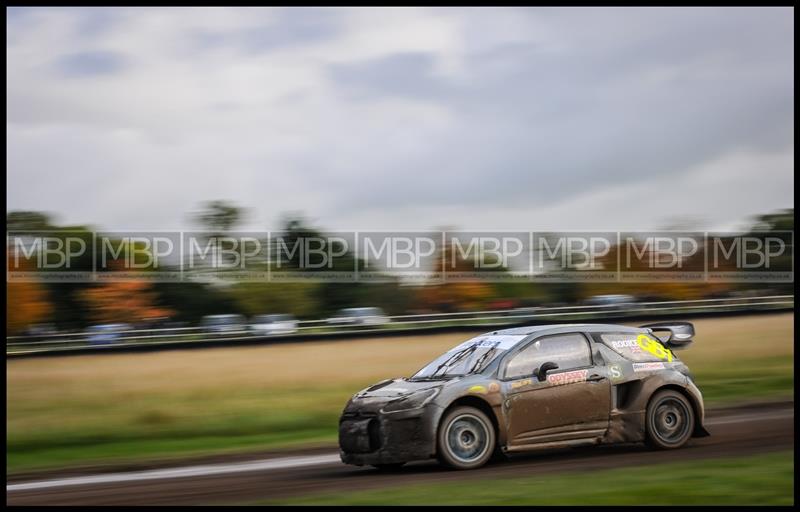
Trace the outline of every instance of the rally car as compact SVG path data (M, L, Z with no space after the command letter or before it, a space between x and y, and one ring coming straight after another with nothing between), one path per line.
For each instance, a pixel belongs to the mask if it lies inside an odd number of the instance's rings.
M691 438L709 435L704 426L704 403L688 367L678 359L673 350L691 345L695 327L688 322L669 322L636 327L594 324L548 325L497 330L471 339L444 353L409 378L387 379L358 392L347 402L339 423L340 456L343 463L391 469L410 461L434 458L454 469L478 468L495 456L536 449L576 446L590 444L642 442L658 449L674 449L685 445Z

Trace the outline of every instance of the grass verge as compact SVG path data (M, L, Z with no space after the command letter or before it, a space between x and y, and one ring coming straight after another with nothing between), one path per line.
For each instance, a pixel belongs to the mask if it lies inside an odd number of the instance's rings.
M333 505L794 505L793 485L794 479L793 452L786 451L756 456L718 459L588 472L578 472L544 476L537 476L405 486L347 493L319 494L268 503L302 505L320 504Z

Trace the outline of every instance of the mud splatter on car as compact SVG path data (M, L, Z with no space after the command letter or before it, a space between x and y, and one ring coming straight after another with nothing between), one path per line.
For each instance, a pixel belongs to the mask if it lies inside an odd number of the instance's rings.
M537 449L607 443L644 442L657 449L681 448L693 437L706 436L703 399L687 367L673 352L692 344L695 328L688 322L670 322L634 327L603 324L549 325L498 330L467 340L435 359L409 378L386 379L355 394L346 405L339 423L339 442L342 462L395 469L406 462L436 457L445 465L459 469L482 467L493 455Z

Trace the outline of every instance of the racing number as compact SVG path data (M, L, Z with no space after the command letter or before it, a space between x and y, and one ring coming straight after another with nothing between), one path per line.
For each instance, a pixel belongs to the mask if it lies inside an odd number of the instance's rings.
M673 358L672 352L657 341L644 334L637 335L637 344L644 350L650 353L660 359L665 359L669 362L672 362Z

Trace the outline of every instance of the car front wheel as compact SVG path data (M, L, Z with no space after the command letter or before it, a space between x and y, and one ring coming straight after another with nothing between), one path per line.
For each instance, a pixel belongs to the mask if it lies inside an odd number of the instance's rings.
M482 466L491 458L495 448L496 440L495 431L490 419L481 411L472 407L457 407L447 413L441 422L437 437L437 454L440 461L445 465L455 469L474 469Z
M665 390L655 394L648 405L646 416L646 422L647 444L658 449L670 449L679 448L686 444L691 437L695 424L693 408L684 395L674 390Z

